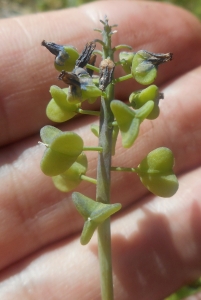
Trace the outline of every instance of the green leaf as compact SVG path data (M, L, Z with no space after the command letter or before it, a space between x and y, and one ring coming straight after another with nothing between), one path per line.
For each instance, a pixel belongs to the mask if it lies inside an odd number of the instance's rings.
M87 244L90 240L95 230L98 226L99 224L103 222L109 217L116 212L121 209L121 204L118 203L114 204L105 204L98 202L97 202L92 199L87 197L80 193L76 192L72 194L73 201L78 211L83 217L85 220L85 222L81 237L81 244L83 245Z
M58 189L63 192L68 192L70 191L79 185L82 180L81 181L80 176L86 173L88 164L86 155L83 153L81 153L78 157L77 159L71 166L68 170L61 174L56 176L52 177L54 184L56 187Z
M163 147L154 150L149 153L138 166L136 171L139 176L142 183L146 186L148 190L157 195L163 197L170 197L175 194L178 188L178 181L173 171L174 159L173 154L170 149Z

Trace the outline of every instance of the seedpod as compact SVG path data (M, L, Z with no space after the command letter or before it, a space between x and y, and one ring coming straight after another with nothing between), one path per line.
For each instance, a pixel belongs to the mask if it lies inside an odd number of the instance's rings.
M178 181L173 171L174 161L173 152L169 149L164 147L160 147L150 152L142 161L137 168L136 171L139 176L141 181L145 186L149 190L154 194L163 197L170 197L175 194L178 188Z
M57 86L53 85L50 89L50 92L52 96L52 98L48 104L46 110L46 114L48 118L54 122L64 122L72 118L77 114L76 110L80 107L80 103L70 103L67 98L67 93L68 89L62 89Z
M53 126L46 126L41 129L41 138L45 144L47 148L44 153L43 157L41 161L41 171L48 176L55 176L66 171L76 160L81 153L83 149L83 141L80 136L73 132L63 132L59 130L55 130Z

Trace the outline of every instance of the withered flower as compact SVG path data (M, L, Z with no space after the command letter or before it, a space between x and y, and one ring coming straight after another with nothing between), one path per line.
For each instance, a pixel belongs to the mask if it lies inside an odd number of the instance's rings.
M99 85L100 90L104 91L108 85L112 80L112 76L114 71L115 65L113 61L109 58L102 60L99 67L100 68L100 72Z
M46 42L44 39L41 44L45 47L54 55L55 55L55 63L54 61L55 68L59 71L65 70L66 71L71 71L74 69L75 63L79 55L75 47L74 47L70 45L59 45L52 42Z
M155 79L157 75L157 70L159 65L166 62L172 60L173 53L153 53L143 50L139 50L134 56L132 63L131 72L136 81L140 83L140 84L147 85L151 84Z
M97 56L94 54L92 54L89 60L88 64L92 65L93 67L95 64ZM87 68L86 71L87 69L88 74L92 77L94 71L90 69Z
M68 94L68 101L71 102L78 103L90 98L95 98L99 97L102 93L100 89L95 86L91 77L88 73L87 71L82 68L76 67L72 72L68 72L62 71L60 75L59 74L59 79L69 85Z
M86 66L86 65L89 61L94 50L96 46L96 44L93 40L92 42L88 42L76 62L75 67L80 67L82 68Z

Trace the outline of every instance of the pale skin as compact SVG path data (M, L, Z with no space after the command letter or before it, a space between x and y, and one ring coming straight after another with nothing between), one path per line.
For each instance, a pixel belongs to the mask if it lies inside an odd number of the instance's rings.
M53 67L53 56L40 44L43 39L61 44L73 44L80 52L87 41L100 36L92 28L101 28L100 20L106 13L111 24L118 24L118 33L114 35L113 44L130 44L135 50L144 49L154 52L173 52L173 61L160 66L157 83L165 95L165 100L161 101L161 114L157 120L144 122L141 127L141 131L134 147L128 150L123 149L119 138L113 166L135 167L148 152L160 146L170 147L175 155L175 171L178 175L180 186L176 195L169 199L155 197L145 189L135 174L127 173L112 173L112 183L111 202L122 202L123 208L112 221L112 240L115 300L161 300L183 285L191 282L201 275L201 167L201 66L201 25L197 19L185 11L172 6L158 3L127 1L101 1L80 8L4 20L0 20L0 35L1 39L0 58L1 79L0 84L0 144L0 271L0 300L27 300L100 299L99 277L96 234L87 246L80 246L79 239L84 219L76 212L71 200L71 193L65 194L56 190L50 178L42 173L39 166L44 149L42 145L38 145L40 128L50 122L45 115L45 108L50 98L49 87L53 84L65 87L63 83L57 81L58 72ZM95 117L84 116L70 121L63 129L78 132L85 140L85 145L97 145L97 140L89 130L90 124L96 121ZM127 100L130 93L138 86L131 79L117 88L116 99ZM77 190L90 197L95 198L95 185L83 182ZM89 153L89 176L96 177L96 153ZM116 72L116 76L124 75L123 71Z

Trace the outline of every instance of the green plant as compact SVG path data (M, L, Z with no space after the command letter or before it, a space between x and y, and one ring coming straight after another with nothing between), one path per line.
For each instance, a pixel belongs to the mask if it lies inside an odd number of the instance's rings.
M64 122L72 118L79 113L100 116L100 126L91 125L91 131L97 136L99 141L98 146L84 146L84 142L80 136L73 132L63 132L52 126L46 126L41 129L41 139L46 148L41 163L41 168L45 175L51 176L56 187L63 192L68 192L75 188L82 180L86 180L96 185L96 198L92 199L78 192L72 194L73 201L78 211L83 217L85 221L81 237L81 244L85 245L89 242L95 230L98 229L98 242L101 278L102 299L106 300L113 299L113 289L111 255L110 216L122 208L120 203L110 204L110 191L111 171L132 172L137 174L144 185L153 193L162 197L170 197L178 190L178 182L173 170L174 160L172 152L167 148L161 147L150 152L140 163L137 167L128 168L111 166L111 158L115 153L115 145L120 131L123 148L130 148L138 137L140 125L145 119L155 119L159 114L159 100L164 96L159 91L158 87L152 84L157 75L158 64L164 63L172 59L172 53L160 54L153 53L143 50L136 52L120 52L119 61L114 62L114 53L124 48L131 50L129 45L119 45L112 48L111 37L116 31L112 29L118 25L109 26L107 16L102 22L103 30L95 29L102 34L103 40L98 39L87 43L80 56L73 46L63 46L44 41L42 43L55 57L54 66L61 72L58 78L70 86L66 89L61 89L55 85L50 88L52 98L47 107L47 116L54 122ZM139 84L151 86L132 93L129 98L129 105L119 100L114 99L116 83L134 78ZM87 168L87 158L83 151L98 151L97 179L86 176ZM83 110L81 106L84 101L94 103L101 95L101 104L100 111ZM122 66L127 75L114 79L114 70L117 65ZM95 67L96 55L101 55L101 62L99 68ZM95 50L96 42L102 46L102 50ZM94 71L99 73L99 76L93 76Z

